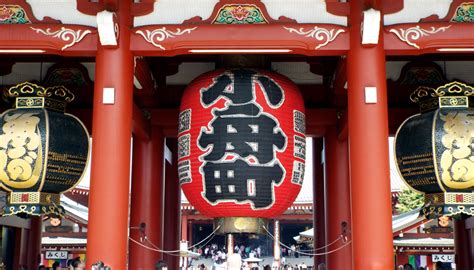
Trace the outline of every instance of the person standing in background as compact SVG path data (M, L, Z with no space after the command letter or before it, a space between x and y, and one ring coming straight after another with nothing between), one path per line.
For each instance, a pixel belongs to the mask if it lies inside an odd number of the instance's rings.
M168 270L168 266L166 262L162 260L161 260L157 262L156 265L156 270Z

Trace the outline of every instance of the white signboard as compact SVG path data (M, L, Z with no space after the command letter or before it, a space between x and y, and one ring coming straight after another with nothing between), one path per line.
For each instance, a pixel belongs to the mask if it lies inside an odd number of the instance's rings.
M46 259L68 259L68 252L66 251L46 251L45 256Z
M450 254L435 254L433 255L432 256L432 261L435 262L448 262L453 263L454 261L454 255Z

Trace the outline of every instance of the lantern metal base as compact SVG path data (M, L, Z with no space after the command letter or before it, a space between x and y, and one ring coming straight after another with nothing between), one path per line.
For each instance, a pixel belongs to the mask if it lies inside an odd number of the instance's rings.
M26 218L32 216L45 216L57 218L61 218L65 216L65 209L61 205L55 204L10 204L8 203L4 206L2 216L9 216L16 215L20 217L24 217Z
M438 218L444 216L450 216L459 218L464 215L474 216L474 198L471 192L446 192L444 193L439 193L425 194L425 206L422 208L421 213L424 216L429 219L433 219Z
M65 210L60 204L60 194L55 193L39 192L11 192L9 194L7 202L3 208L2 216L8 216L15 215L24 217L35 216L40 216L44 215L50 217L63 217L65 214Z
M244 217L226 217L222 218L218 218L214 219L214 228L218 228L216 232L217 234L238 233L245 233L262 234L266 233L263 226L268 227L268 220L262 218Z

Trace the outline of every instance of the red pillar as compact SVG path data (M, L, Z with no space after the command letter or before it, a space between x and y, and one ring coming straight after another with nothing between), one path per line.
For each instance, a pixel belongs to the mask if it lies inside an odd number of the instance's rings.
M186 215L182 215L181 218L181 240L188 241L188 222L187 217Z
M140 237L144 234L148 238L143 242L148 246L153 246L162 247L162 225L163 203L164 199L163 194L163 188L164 138L160 129L152 128L151 138L141 138L134 136L132 176L131 208L130 227L130 237L134 240L140 241ZM129 245L129 268L138 270L143 269L153 269L156 263L163 255L155 251L148 250L131 241ZM139 229L142 222L145 225L144 232Z
M432 260L432 255L427 255L427 265L428 269L435 269L434 266L434 264Z
M393 250L391 220L391 201L388 152L388 123L385 62L385 55L383 41L383 31L379 32L379 44L362 46L361 27L363 10L369 7L361 0L354 0L350 2L351 13L349 17L350 31L350 48L347 59L348 75L348 116L350 165L352 221L353 270L382 270L393 269ZM377 98L376 103L366 103L365 96L366 87L376 87ZM379 29L383 29L383 23Z
M325 136L325 153L326 179L326 231L328 244L334 241L344 233L350 240L350 223L351 219L350 206L350 195L348 155L348 149L347 140L342 141L338 140L338 134L336 128L332 127L327 130ZM327 269L351 269L352 265L352 250L350 244L344 248L327 256ZM338 243L331 246L329 250L337 248L344 244L341 240Z
M26 269L37 269L41 259L41 252L42 230L42 217L31 217L30 222L30 229L28 232L27 248L26 255L27 253Z
M325 192L324 169L322 161L323 142L323 138L313 138L313 173L314 177L313 182L313 219L314 236L314 244L315 250L326 245L325 222ZM314 256L314 265L317 270L318 265L326 263L326 256ZM321 253L325 251L324 249L319 249L316 253Z
M165 173L165 206L164 215L165 219L164 228L164 250L179 250L179 246L180 202L181 191L178 178L177 165L177 140L166 138L167 145L171 151L172 155L171 159L172 163L166 162ZM163 259L169 264L168 269L179 269L179 257L167 254L163 254Z
M89 198L88 236L87 247L87 269L91 269L91 265L100 260L113 269L126 269L127 262L129 198L130 162L130 148L132 123L133 85L133 56L130 50L130 28L131 24L130 1L117 1L119 8L117 13L119 25L119 40L117 48L103 48L99 43L96 58L96 68L93 109L91 184ZM115 88L114 104L103 104L103 88Z
M465 219L457 220L459 219L453 219L454 223L454 230L455 252L455 261L457 269L472 269L473 267L471 259L471 248L469 243L470 239L469 230L467 230L466 225Z
M409 263L409 258L408 254L399 252L400 253L397 253L396 261L396 265L397 267L401 265L402 266L408 263Z
M193 244L193 224L191 220L188 220L188 235L187 239L190 246L194 245Z
M19 269L24 266L22 265L24 256L25 256L24 251L24 246L25 248L24 242L26 235L25 230L22 228L14 228L14 249L15 249L13 262L13 269Z

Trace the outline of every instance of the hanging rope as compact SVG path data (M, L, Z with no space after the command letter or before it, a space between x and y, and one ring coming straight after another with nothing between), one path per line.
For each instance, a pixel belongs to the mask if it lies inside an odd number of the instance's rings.
M178 255L158 249L147 246L134 239L130 237L129 236L129 240L138 245L148 250L158 252L167 254L171 256L175 256L179 257L181 255Z
M221 226L222 225L218 225L214 231L209 235L201 241L196 244L189 247L188 249L193 248L200 245L202 243L208 238L212 236L213 238L215 235L215 234Z
M327 252L321 253L307 253L299 251L293 250L293 252L295 252L299 254L310 256L321 256L330 254L338 251L344 248L349 245L352 241L350 241L352 240L348 241L343 245L333 250ZM265 226L262 226L263 228L271 238L275 241L275 237L269 232ZM291 248L282 243L283 242L278 241L280 245L281 245L288 249L292 250Z
M131 241L149 250L168 254L170 255L179 256L172 253L178 253L182 251L180 250L171 250L169 251L163 250L159 248L154 244L150 241L146 235L144 235L144 239L148 244L152 246L152 247L147 246L140 242L130 237L129 238ZM213 232L204 238L204 239L192 246L188 247L188 249L194 248L194 247L198 246L207 240L209 240L207 242L203 244L200 248L201 248L206 245L214 238L215 234L217 231L221 226L219 224Z
M307 252L311 252L321 250L327 248L336 243L339 241L343 240L344 237L341 234L337 239L330 243L325 246L313 249L307 250L301 250L299 251Z

